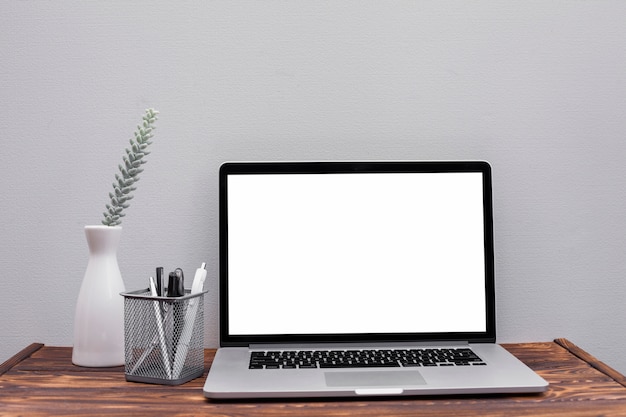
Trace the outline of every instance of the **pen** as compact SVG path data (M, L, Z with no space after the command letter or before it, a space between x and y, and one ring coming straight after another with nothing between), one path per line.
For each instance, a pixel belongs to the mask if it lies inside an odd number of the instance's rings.
M173 349L171 354L174 355L178 348L181 335L181 327L184 327L184 323L180 323L184 318L184 308L187 301L173 301L167 312L167 317L172 319L171 323L173 324L171 336L172 345ZM172 297L176 298L185 296L183 269L179 268L169 274L169 279L167 291L167 297Z
M165 296L165 285L163 273L164 273L164 268L162 267L157 267L156 270L156 283L157 295L160 296Z
M185 314L183 329L176 350L174 365L175 378L179 378L184 366L194 328L198 307L199 297L190 300L189 305ZM197 294L202 292L207 273L206 269L206 263L202 263L200 268L197 269L194 278L191 291L191 294ZM198 331L203 331L203 329L198 329Z
M169 273L169 279L167 291L167 297L180 297L185 295L184 288L184 275L182 269L178 268L174 272Z
M195 294L201 292L202 292L203 287L207 272L206 269L206 263L202 263L200 268L196 272L192 285L191 294ZM193 303L194 299L190 302Z
M165 333L163 327L163 320L159 306L159 302L154 299L153 304L154 312L157 326L157 330L159 338L162 356L168 380L171 379L171 366L166 343L165 337ZM157 292L153 277L150 277L150 290L153 297L157 297Z

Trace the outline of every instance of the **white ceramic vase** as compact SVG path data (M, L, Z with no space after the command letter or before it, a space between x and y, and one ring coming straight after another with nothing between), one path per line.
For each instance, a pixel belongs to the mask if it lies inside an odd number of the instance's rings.
M107 367L124 365L124 301L120 293L126 290L122 279L117 260L117 250L122 230L121 226L98 226L85 226L85 233L89 249L89 257L86 271L81 286L75 310L74 331L74 342L72 356L72 362L76 365L88 367Z

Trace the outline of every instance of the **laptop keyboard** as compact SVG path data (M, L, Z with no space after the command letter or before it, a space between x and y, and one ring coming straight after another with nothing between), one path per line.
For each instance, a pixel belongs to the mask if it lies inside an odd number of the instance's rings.
M321 350L277 351L257 351L251 352L249 369L302 369L325 368L357 368L422 367L469 366L478 366L487 365L469 348L453 348L449 349L388 349L358 350Z

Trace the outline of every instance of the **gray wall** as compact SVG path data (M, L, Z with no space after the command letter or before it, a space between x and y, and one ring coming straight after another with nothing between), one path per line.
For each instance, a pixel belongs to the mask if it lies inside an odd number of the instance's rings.
M499 342L546 341L565 336L624 373L625 315L626 181L623 168L626 152L626 2L618 0L460 1L189 1L185 2L111 1L0 1L0 186L0 269L2 273L0 341L0 360L4 360L32 341L69 346L72 342L73 312L88 255L82 226L99 223L118 162L145 107L161 110L153 150L125 220L119 262L128 290L144 287L155 266L181 267L191 273L203 261L209 262L206 346L217 346L217 169L225 160L408 159L487 159L493 164L494 178L498 332Z

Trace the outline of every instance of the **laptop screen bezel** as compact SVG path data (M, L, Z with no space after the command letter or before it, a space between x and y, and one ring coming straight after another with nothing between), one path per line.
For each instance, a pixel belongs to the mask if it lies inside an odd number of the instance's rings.
M342 162L329 161L325 162L225 162L219 169L219 278L220 346L248 346L252 344L291 343L342 343L359 342L363 343L392 342L462 341L473 343L494 343L496 338L495 297L492 190L491 168L488 162L480 161L355 161ZM257 334L235 335L229 332L228 246L228 177L232 175L277 174L379 173L397 173L471 172L482 173L483 189L485 292L486 326L484 332L411 333L347 334L283 334L261 335Z

